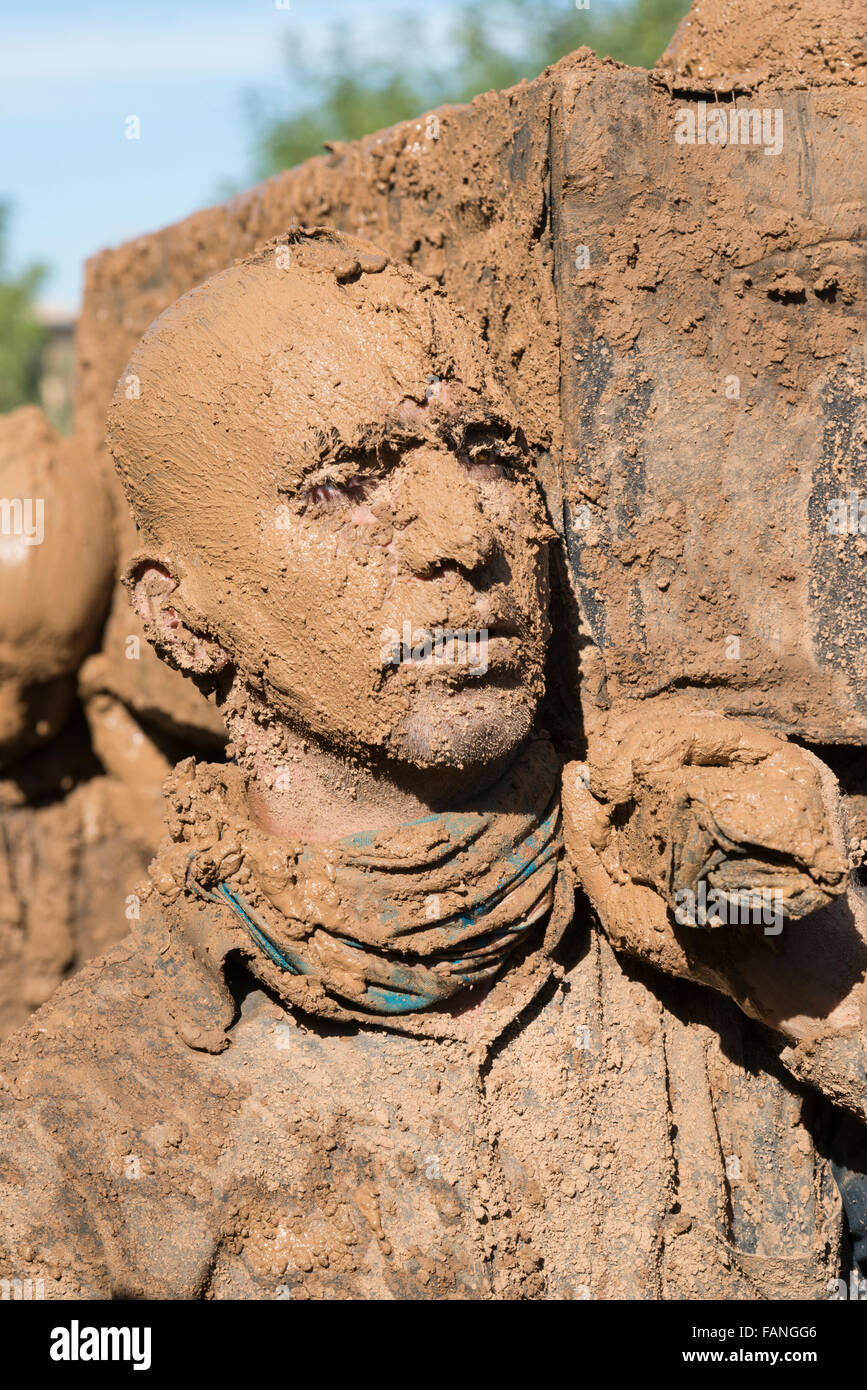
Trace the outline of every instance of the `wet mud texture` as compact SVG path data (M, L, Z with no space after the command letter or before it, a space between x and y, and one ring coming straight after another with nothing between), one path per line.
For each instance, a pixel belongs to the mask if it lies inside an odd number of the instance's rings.
M89 959L107 950L126 935L138 910L138 894L154 844L154 833L122 785L105 774L90 748L86 726L80 712L50 745L22 760L0 778L0 1037L22 1025L65 979Z
M576 922L569 959L554 964L550 985L511 999L498 1024L481 1009L452 1022L451 1037L326 1023L285 1007L239 964L246 951L232 914L211 904L181 904L167 910L151 898L136 937L81 972L39 1013L38 1028L18 1034L0 1049L3 1104L2 1268L18 1276L46 1279L46 1297L233 1298L822 1298L845 1265L844 1220L828 1160L835 1123L828 1109L788 1081L758 1029L712 993L619 964L604 939Z
M779 0L772 5L753 0L696 0L655 68L666 80L679 89L697 91L707 88L722 93L755 90L761 83L772 83L782 89L864 84L867 79L867 52L865 48L865 6L857 0L823 0L816 4L803 4L796 0Z

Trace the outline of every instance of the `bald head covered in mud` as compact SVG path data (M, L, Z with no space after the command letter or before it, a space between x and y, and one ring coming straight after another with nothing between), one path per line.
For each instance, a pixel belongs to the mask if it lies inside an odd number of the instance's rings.
M133 599L159 649L184 670L221 683L240 758L238 713L261 700L287 732L371 765L388 763L412 786L414 768L495 769L528 735L540 695L547 633L547 542L550 536L524 440L483 351L440 292L364 243L317 232L297 235L209 281L165 312L146 337L128 369L141 383L137 400L118 392L110 416L110 443L141 532L143 548L130 569ZM296 744L274 753L282 763L292 759ZM240 738L256 740L248 719Z

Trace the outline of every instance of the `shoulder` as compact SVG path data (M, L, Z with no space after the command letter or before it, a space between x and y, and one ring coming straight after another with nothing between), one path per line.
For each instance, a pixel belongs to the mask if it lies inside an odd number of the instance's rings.
M56 1107L68 1102L87 1108L86 1097L102 1090L114 1076L133 1065L146 1065L149 1055L166 1056L175 1033L164 1011L147 944L152 933L146 929L141 940L128 936L109 951L92 959L73 977L60 985L50 999L0 1045L0 1096L49 1096Z

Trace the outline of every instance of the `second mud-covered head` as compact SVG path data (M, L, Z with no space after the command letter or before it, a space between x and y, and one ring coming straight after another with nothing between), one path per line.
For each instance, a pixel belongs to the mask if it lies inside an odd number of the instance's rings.
M111 509L105 481L94 462L76 440L60 437L37 406L26 405L0 418L0 769L56 737L74 706L76 671L98 637L110 594L114 561Z
M129 569L130 588L151 640L170 661L200 678L243 682L263 696L275 714L335 745L423 765L479 763L502 756L526 737L541 693L548 620L547 524L525 441L483 346L438 289L368 244L327 231L297 232L184 295L157 320L140 344L118 386L109 416L109 441L141 535L141 550Z

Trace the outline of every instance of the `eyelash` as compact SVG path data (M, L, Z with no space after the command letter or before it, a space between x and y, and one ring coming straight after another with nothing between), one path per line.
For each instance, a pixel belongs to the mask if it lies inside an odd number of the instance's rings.
M372 480L360 475L355 475L345 480L334 478L327 478L307 489L301 498L302 504L325 505L346 501L363 502L368 496Z

